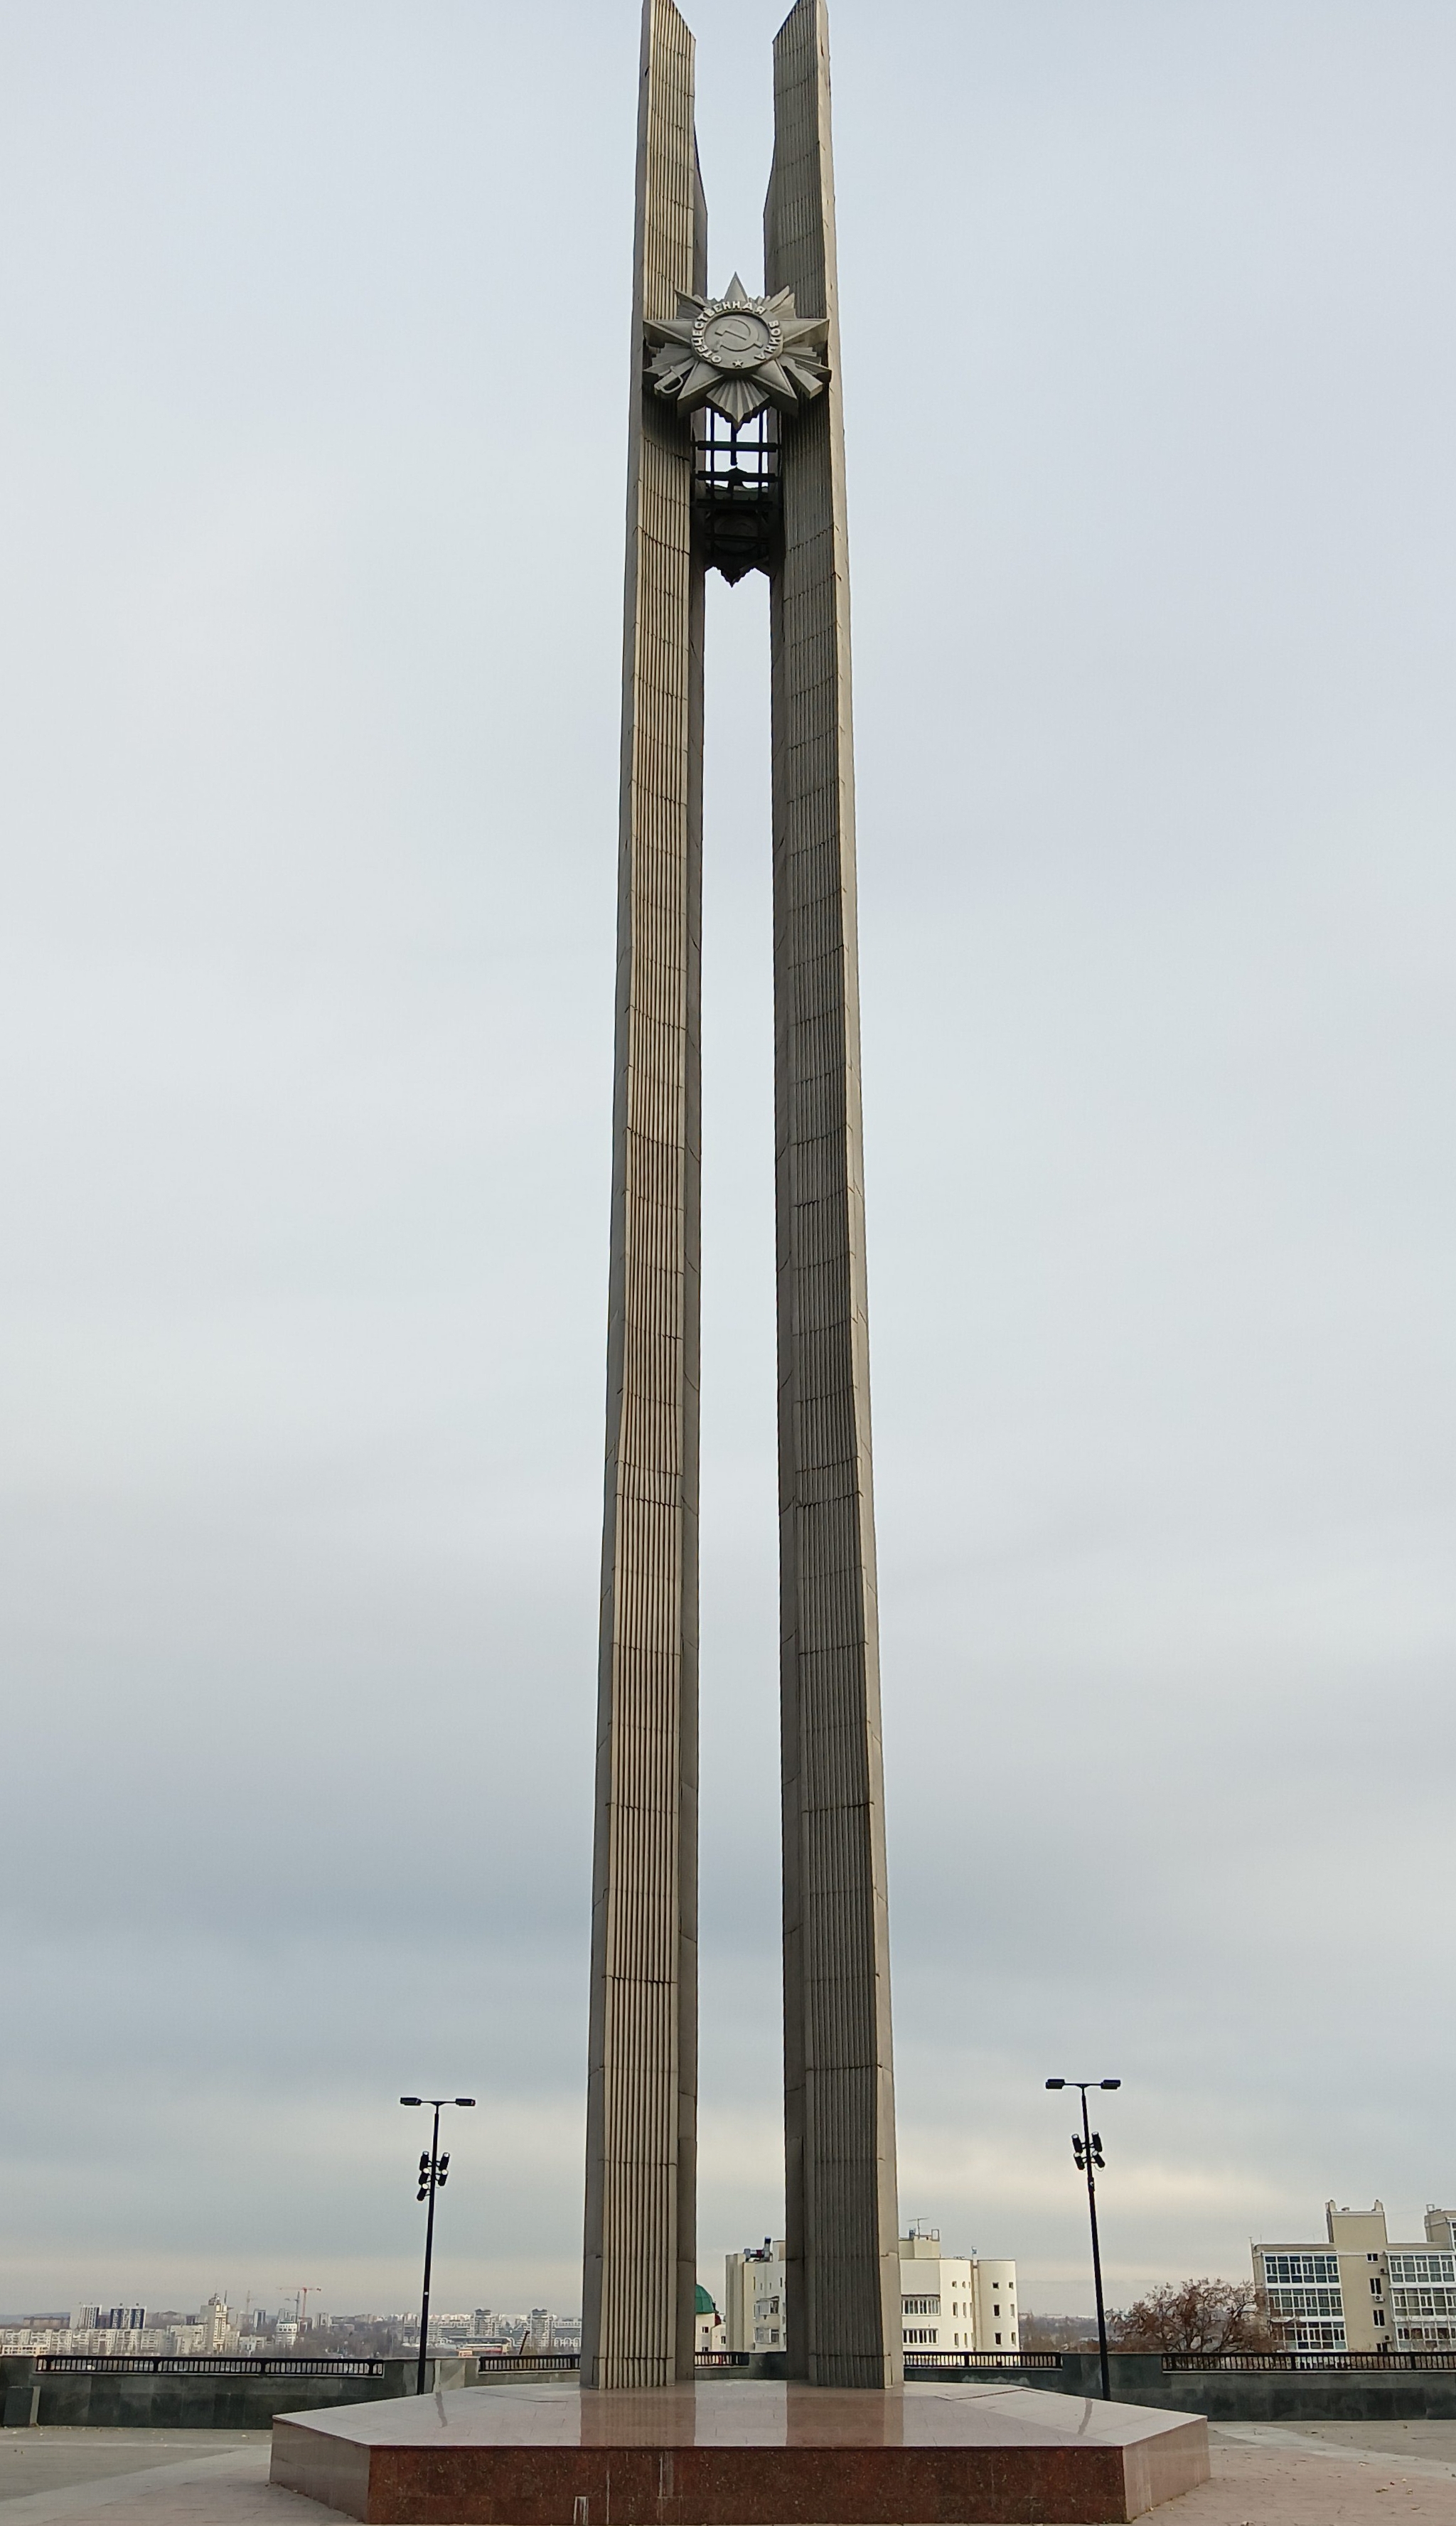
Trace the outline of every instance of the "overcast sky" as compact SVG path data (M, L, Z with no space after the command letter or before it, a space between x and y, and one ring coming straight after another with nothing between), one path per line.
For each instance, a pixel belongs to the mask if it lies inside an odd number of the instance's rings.
M577 2306L604 1354L635 0L6 0L0 16L3 365L3 2306L322 2295L407 2305L420 2250L402 2089L473 2090L442 2209L436 2304ZM1446 0L834 0L833 45L858 715L866 1130L902 2206L953 2245L1017 2257L1032 2308L1087 2306L1083 2207L1050 2073L1122 2077L1105 2107L1108 2288L1248 2270L1247 2239L1320 2233L1324 2200L1383 2198L1398 2235L1452 2196L1456 20ZM701 2272L779 2226L781 2211L766 582L710 591L706 893ZM776 0L693 0L713 285L760 277Z

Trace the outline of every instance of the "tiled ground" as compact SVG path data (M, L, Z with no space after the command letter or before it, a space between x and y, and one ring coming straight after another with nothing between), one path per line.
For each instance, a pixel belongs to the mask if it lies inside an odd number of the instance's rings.
M0 2526L319 2526L332 2513L267 2484L268 2439L261 2434L155 2433L43 2430L7 2434L0 2443ZM1212 2429L1214 2480L1155 2514L1172 2526L1456 2526L1456 2421L1376 2424L1337 2423Z
M30 2428L0 2431L0 2501L187 2461L206 2458L223 2450L253 2449L267 2445L267 2434L218 2431L81 2428L70 2429Z

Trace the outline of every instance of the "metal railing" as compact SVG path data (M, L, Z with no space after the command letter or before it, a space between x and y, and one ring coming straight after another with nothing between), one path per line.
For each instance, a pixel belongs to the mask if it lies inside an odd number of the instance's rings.
M382 2377L389 2363L381 2357L291 2357L287 2355L33 2353L35 2372L289 2377L331 2375L365 2378ZM1456 2350L1393 2349L1389 2351L1162 2352L1163 2372L1238 2374L1456 2372ZM904 2351L904 2371L971 2374L1061 2370L1065 2355L1049 2350L967 2350L916 2349ZM577 2352L463 2354L432 2345L430 2358L477 2357L479 2375L575 2372L580 2365ZM695 2369L707 2373L747 2368L756 2354L745 2350L720 2350L696 2354Z
M1064 2355L1057 2351L1033 2350L996 2350L986 2351L947 2349L937 2350L920 2349L904 2350L904 2370L928 2368L942 2372L948 2369L973 2372L1000 2370L1061 2370Z
M499 2373L569 2372L579 2368L578 2352L520 2353L482 2351L466 2355L477 2357L480 2375ZM431 2356L451 2355L432 2351Z
M1314 2349L1265 2353L1245 2352L1226 2353L1163 2352L1162 2365L1165 2372L1278 2373L1317 2371L1377 2374L1409 2370L1445 2371L1456 2369L1456 2351L1330 2351Z
M91 2372L180 2375L243 2375L287 2376L333 2374L345 2376L377 2377L385 2374L386 2362L380 2358L248 2356L229 2354L159 2354L45 2353L35 2355L35 2369L45 2372Z
M906 2371L916 2367L980 2370L1029 2368L1057 2369L1062 2365L1062 2354L1052 2351L1007 2351L978 2352L917 2350L904 2353ZM577 2353L529 2354L478 2354L481 2376L488 2372L575 2369L579 2365ZM723 2349L695 2353L694 2367L700 2373L728 2372L747 2369L756 2358L784 2356L780 2346L772 2350Z

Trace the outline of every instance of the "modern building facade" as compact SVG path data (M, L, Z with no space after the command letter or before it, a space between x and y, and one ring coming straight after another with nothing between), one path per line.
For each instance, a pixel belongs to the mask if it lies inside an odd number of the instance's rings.
M71 2316L72 2329L78 2331L140 2331L146 2328L148 2320L146 2307L139 2305L91 2305L74 2311Z
M177 2356L240 2349L242 2329L217 2294L199 2313L185 2317L173 2310L152 2310L138 2304L86 2304L59 2315L26 2319L16 2325L0 2328L0 2352L101 2356L159 2354ZM271 2351L276 2346L276 2337L263 2346Z
M725 2257L725 2348L732 2351L784 2352L787 2342L786 2241L766 2238L760 2248L747 2248Z
M903 2349L925 2355L938 2351L1011 2352L1020 2349L1015 2261L944 2254L938 2229L918 2229L900 2239Z
M1362 2213L1338 2208L1331 2199L1326 2206L1327 2238L1319 2244L1260 2243L1252 2246L1254 2280L1266 2296L1272 2328L1290 2349L1308 2350L1447 2349L1456 2344L1456 2244L1452 2214L1432 2205L1426 2210L1422 2243L1391 2243L1382 2202Z
M919 2229L899 2239L901 2351L928 2357L941 2351L1014 2352L1020 2349L1015 2261L943 2254L938 2230ZM762 2246L725 2258L726 2348L751 2352L787 2351L791 2342L791 2310L784 2241L766 2239Z
M826 0L796 0L774 44L775 147L764 220L764 291L753 295L737 277L709 296L706 206L694 143L694 42L673 0L643 0L634 240L607 1405L587 2126L582 2381L592 2387L647 2387L691 2374L695 2326L700 910L705 575L770 578L787 2289L795 2311L789 2357L792 2374L840 2387L887 2387L902 2373L863 1195L848 573Z

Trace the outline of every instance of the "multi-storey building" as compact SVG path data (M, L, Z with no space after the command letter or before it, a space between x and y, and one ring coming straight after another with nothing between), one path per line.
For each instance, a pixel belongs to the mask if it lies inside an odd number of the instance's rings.
M1252 2246L1255 2282L1266 2294L1272 2327L1288 2348L1303 2350L1374 2350L1403 2349L1447 2349L1456 2344L1456 2237L1451 2213L1430 2205L1425 2216L1425 2240L1419 2244L1390 2243L1383 2204L1378 2199L1367 2213L1326 2205L1327 2239L1320 2244L1262 2243Z
M234 2346L236 2331L231 2322L228 2305L216 2291L196 2319L204 2337L198 2347L202 2352L210 2354L227 2351Z
M48 2323L45 2318L0 2329L0 2355L19 2353L55 2353L73 2349L74 2337L71 2327L52 2318Z
M782 2350L785 2345L785 2241L765 2238L762 2247L727 2255L725 2269L725 2324L724 2347L730 2350Z
M1019 2347L1015 2262L943 2255L938 2230L918 2230L899 2241L904 2349L931 2355L938 2351L1015 2351ZM765 2239L762 2248L728 2255L726 2264L726 2347L730 2350L778 2351L786 2347L787 2325L783 2241Z
M1388 2251L1391 2314L1398 2346L1412 2349L1456 2347L1456 2215L1429 2204L1425 2217L1425 2240L1423 2246L1391 2247Z
M121 2354L195 2354L211 2349L236 2348L236 2333L228 2328L226 2304L216 2299L198 2319L176 2320L169 2310L154 2311L149 2322L144 2307L84 2306L71 2311L70 2317L34 2318L25 2325L0 2329L0 2353L35 2353L113 2356Z
M942 2253L939 2230L920 2228L899 2240L904 2349L929 2353L939 2350L1014 2351L1019 2349L1016 2266L1014 2260L949 2256Z

